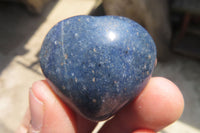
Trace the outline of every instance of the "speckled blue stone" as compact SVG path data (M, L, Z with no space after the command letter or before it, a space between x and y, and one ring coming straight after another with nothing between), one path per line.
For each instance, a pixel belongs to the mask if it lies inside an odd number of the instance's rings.
M50 82L56 94L67 104L78 113L79 113L86 118L95 121L99 121L104 120L112 116L130 101L134 99L143 89L151 76L156 58L156 50L154 42L146 30L140 26L140 25L133 21L124 17L112 16L103 16L99 17L85 16L76 16L64 20L55 25L48 33L43 43L40 54L40 62L43 73Z

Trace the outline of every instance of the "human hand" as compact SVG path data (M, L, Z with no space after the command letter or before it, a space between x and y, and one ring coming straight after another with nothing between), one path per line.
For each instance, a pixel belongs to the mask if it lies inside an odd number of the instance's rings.
M147 85L141 93L135 100L131 102L121 110L110 120L102 127L99 133L142 133L152 133L158 131L177 120L181 115L183 111L184 106L184 102L183 97L180 91L175 84L168 80L164 78L159 77L155 77L150 79L149 83ZM29 108L20 127L16 133L28 133L26 132L35 133L89 133L93 130L97 123L87 120L78 114L74 112L58 98L46 81L39 81L35 82L30 90L29 97Z

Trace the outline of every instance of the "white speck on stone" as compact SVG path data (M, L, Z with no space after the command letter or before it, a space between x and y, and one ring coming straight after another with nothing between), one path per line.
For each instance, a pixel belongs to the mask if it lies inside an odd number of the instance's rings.
M95 68L93 67L95 67L95 63L89 63L89 67Z
M144 64L143 68L146 69L146 64Z
M129 58L128 60L127 58L127 63L131 64L132 60Z
M127 76L125 72L122 74L123 79L124 78Z
M71 73L72 76L74 76L74 73Z
M87 90L87 88L84 84L83 86L83 90Z
M119 19L123 19L124 18L120 16Z
M70 24L70 21L68 21L67 20L66 25Z
M59 73L60 73L60 68L56 68L56 72Z
M75 33L75 37L78 37L80 35L77 33Z
M89 18L87 18L86 21L89 22L90 22Z
M123 65L123 69L125 69L126 68L124 64Z
M68 60L68 64L71 64L72 63L71 60Z
M117 89L119 89L119 82L118 81L114 81L115 86L116 84Z
M59 44L59 41L55 41L54 44L57 45Z
M145 38L147 36L149 35L146 33L143 34Z

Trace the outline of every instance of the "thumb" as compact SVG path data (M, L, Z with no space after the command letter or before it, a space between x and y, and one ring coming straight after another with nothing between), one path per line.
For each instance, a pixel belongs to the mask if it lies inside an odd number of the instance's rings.
M76 127L75 116L73 112L66 106L62 103L58 97L53 93L46 81L37 81L39 82L35 82L30 90L29 95L29 102L30 106L31 120L29 130L29 132L34 133L36 132L41 133L46 133L53 132L53 133L68 132L72 133L76 132Z

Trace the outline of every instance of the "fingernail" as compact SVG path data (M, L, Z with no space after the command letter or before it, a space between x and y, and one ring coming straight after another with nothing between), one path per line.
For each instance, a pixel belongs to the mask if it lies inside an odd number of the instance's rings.
M44 114L43 106L43 102L42 102L35 96L33 91L31 90L33 89L30 89L29 94L29 100L31 115L30 130L31 133L35 133L35 132L39 133L43 125L43 112Z

